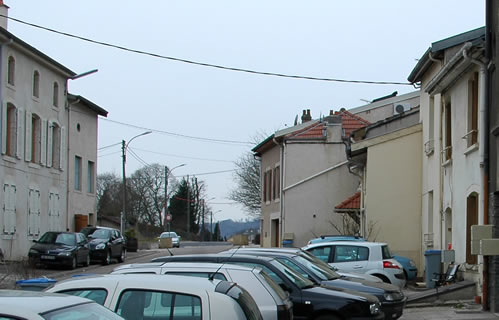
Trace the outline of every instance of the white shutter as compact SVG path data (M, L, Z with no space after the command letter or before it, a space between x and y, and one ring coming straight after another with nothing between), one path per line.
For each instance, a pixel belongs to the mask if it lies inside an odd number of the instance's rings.
M47 120L42 120L41 123L41 140L40 149L41 147L40 154L40 162L42 165L46 165L47 161L46 162L47 154Z
M4 232L10 234L15 233L16 221L16 187L13 185L6 185L6 198L7 196L6 203L6 207L4 218Z
M64 170L65 166L67 169L67 165L65 164L66 154L67 153L66 146L66 141L65 128L63 125L60 129L60 161L59 166L61 170Z
M8 110L7 103L6 103L2 105L2 120L1 124L2 126L1 137L2 141L1 139L2 151L1 149L2 154L6 154L7 150L7 124L8 126L7 120Z
M28 198L28 235L32 235L33 233L33 205L34 207L33 198L33 189L29 189Z
M40 229L41 211L41 197L40 190L37 190L36 196L36 207L37 213L36 211L35 227L34 231L35 235L39 235L40 233Z
M24 134L23 125L25 120L24 118L24 114L23 109L19 108L17 109L16 122L17 120L16 140L16 145L17 143L16 150L16 156L18 159L22 159L22 155L24 144Z
M47 142L47 167L52 167L53 149L53 123L52 121L48 121L48 125Z
M26 118L25 125L25 159L27 161L31 161L32 157L32 113L28 111L26 111L26 115L25 120Z

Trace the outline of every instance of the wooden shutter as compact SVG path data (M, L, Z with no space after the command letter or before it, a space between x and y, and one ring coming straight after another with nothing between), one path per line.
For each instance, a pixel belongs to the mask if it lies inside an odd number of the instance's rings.
M26 111L25 124L25 160L27 161L31 161L32 159L32 113L28 111Z
M66 142L65 127L61 126L60 131L60 142L59 147L60 145L60 155L59 153L60 159L59 168L62 170L64 170L65 166L66 150Z
M24 127L23 125L25 120L24 117L24 110L20 108L18 108L17 110L16 108L16 113L17 129L15 134L16 138L16 156L18 159L22 159L22 155L24 144Z
M53 153L53 122L48 120L47 144L47 167L52 167Z
M40 154L40 162L42 165L46 165L47 161L47 120L41 120L41 140L40 149L41 147Z
M2 126L1 137L2 151L1 149L2 154L6 154L7 150L7 136L8 138L7 132L7 128L8 122L7 124L8 108L8 104L6 103L2 105L2 120L1 124Z

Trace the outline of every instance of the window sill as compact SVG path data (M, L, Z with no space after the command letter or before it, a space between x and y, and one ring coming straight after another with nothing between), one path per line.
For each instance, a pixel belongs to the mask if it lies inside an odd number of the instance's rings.
M61 170L56 168L50 167L49 170L50 168L50 173L55 174L61 174Z
M10 240L17 239L17 234L15 233L11 234L3 234L2 237L3 240Z
M7 162L14 163L14 164L17 163L17 159L15 157L7 155L3 155L3 160Z
M38 103L40 102L39 97L33 96L32 95L32 100Z
M39 169L41 168L40 164L36 163L30 162L28 163L28 167L35 169Z
M476 143L467 148L464 152L465 155L468 155L479 149L479 147L478 143Z
M8 83L6 83L6 87L11 90L13 91L17 91L16 90L15 86Z
M57 106L52 105L51 107L52 109L53 110L58 112L59 111L59 107Z
M266 200L265 205L270 205L271 203L271 201L267 201Z
M274 203L279 203L280 202L280 198L278 198L274 200Z

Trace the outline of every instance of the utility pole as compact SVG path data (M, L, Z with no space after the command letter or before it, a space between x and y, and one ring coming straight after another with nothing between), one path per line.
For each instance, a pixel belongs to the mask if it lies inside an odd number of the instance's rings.
M187 175L187 223L186 230L188 234L190 231L190 199L189 182L189 175Z
M166 217L168 213L168 195L167 191L168 187L168 168L169 167L165 166L165 191L164 210L164 219L167 229L168 233L170 230L170 222L169 220L168 222Z
M202 224L201 235L201 241L204 241L204 221L205 207L205 203L204 199L201 199L202 207L202 221L201 226Z
M126 204L127 200L126 185L126 174L125 170L126 158L126 144L125 140L122 140L122 164L123 184L123 203L122 207L121 226L121 230L120 230L122 234L126 231Z

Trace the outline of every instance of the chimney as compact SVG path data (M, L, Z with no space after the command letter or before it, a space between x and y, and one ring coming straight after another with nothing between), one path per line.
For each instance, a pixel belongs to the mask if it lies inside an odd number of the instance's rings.
M311 116L310 109L306 109L308 110L303 110L303 113L301 119L303 124L304 123L312 120Z
M3 15L1 16L0 17L0 27L5 28L3 29L7 30L8 23L8 19L5 17L8 17L8 13L9 7L6 5L5 5L3 0L0 0L0 15Z

